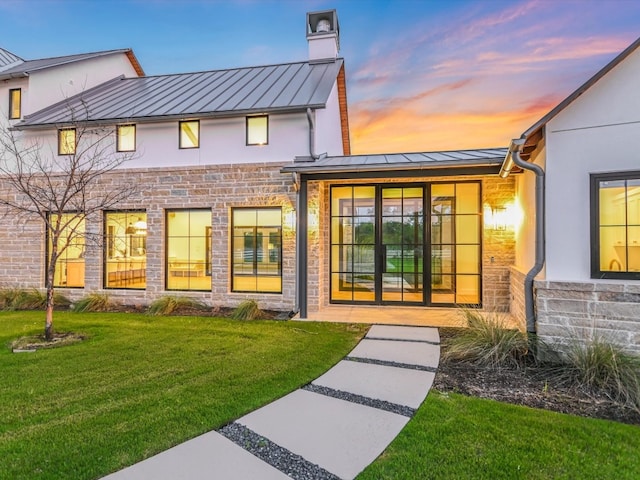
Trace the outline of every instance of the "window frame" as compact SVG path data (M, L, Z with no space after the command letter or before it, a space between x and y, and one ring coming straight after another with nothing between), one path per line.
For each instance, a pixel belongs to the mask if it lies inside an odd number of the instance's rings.
M116 214L121 214L126 216L125 224L129 218L133 219L140 218L144 215L144 222L147 223L148 218L146 209L125 209L123 210L107 210L103 212L103 233L104 237L103 246L103 288L111 290L115 289L128 290L146 290L147 266L147 256L145 250L144 257L144 268L134 269L126 269L121 272L125 273L119 278L115 275L117 281L122 281L122 285L109 286L109 274L108 267L109 253L113 251L115 247L114 238L109 236L108 221L109 215ZM147 232L142 233L136 232L128 232L133 222L129 222L125 230L125 250L128 248L129 256L123 256L126 265L126 259L135 256L130 254L134 243L134 234L136 241L144 240L143 247L146 251L146 240ZM135 287L129 286L132 282L128 281L128 280L144 279L145 287ZM138 258L135 262L141 262ZM118 269L116 272L121 273Z
M137 147L137 131L136 124L122 124L116 126L116 152L135 152ZM121 128L125 128L126 127L133 128L133 147L130 149L123 149L121 146L121 140L122 136L120 132Z
M179 144L179 149L196 149L200 148L200 120L194 119L196 120L183 120L178 122ZM182 132L182 124L193 123L197 124L196 137L196 141L197 139L196 145L190 146L184 146L182 141L183 137Z
M68 128L62 128L58 129L58 155L62 156L75 155L77 148L77 129L74 127L70 127ZM73 147L72 151L66 152L62 152L62 140L63 132L73 132Z
M591 256L590 261L591 279L598 279L640 280L640 271L636 272L624 271L601 271L600 266L600 190L599 184L603 181L640 180L640 170L634 170L630 171L625 171L613 172L590 174L590 252ZM629 228L628 220L625 213L625 229ZM627 199L625 199L625 209L627 205Z
M231 207L230 224L230 268L231 280L230 291L233 293L245 293L268 294L281 295L283 292L283 241L284 237L283 230L282 206L263 206L259 207L245 206ZM278 210L280 214L279 234L279 244L277 252L278 256L278 275L274 275L260 274L257 270L257 261L258 255L257 250L257 242L253 243L252 259L253 269L251 276L257 279L261 277L271 277L278 276L280 279L280 289L277 291L267 291L255 289L256 290L236 289L234 282L235 275L234 268L234 242L235 218L234 213L239 210L252 210L256 212L256 219L258 211L267 210ZM253 227L255 234L260 227L256 223ZM268 251L266 255L271 254Z
M8 118L11 120L19 120L22 116L22 105L21 107L22 99L22 95L21 88L14 88L9 90L9 114ZM14 92L18 92L18 105L17 107L18 115L14 117L13 113L15 105L14 96Z
M245 130L245 134L246 146L263 146L269 144L269 115L255 115L253 116L247 116L245 124L246 126ZM250 143L249 141L250 121L256 119L261 118L266 118L265 135L266 141L262 143Z
M52 241L49 228L45 226L46 231L45 238L45 261L44 265L45 273L45 289L47 286L47 273L50 257L50 250L52 243ZM54 274L54 288L65 288L84 289L86 286L86 256L84 255L81 257L76 257L82 260L83 268L84 272L82 280L82 285L68 285L68 280L66 284L56 284L56 277ZM82 241L76 245L82 245L82 250L86 252L86 243L87 219L86 216L78 222L84 222L84 226L83 233L78 236ZM63 256L59 256L56 263L56 274L59 275L62 262L68 263L69 258L67 254L69 247L68 245ZM53 216L79 215L79 212L73 211L66 212L59 213L51 212L47 212L47 221L51 222ZM68 279L68 271L65 277Z
M182 291L205 292L211 292L213 288L213 282L212 259L213 255L212 244L212 234L213 220L211 208L205 208L194 207L192 208L175 208L165 209L164 216L165 227L164 238L164 258L165 262L164 269L164 289L167 291ZM192 238L204 238L205 242L204 276L209 278L209 283L208 288L173 288L169 286L170 271L169 242L170 238L180 238L180 235L171 235L169 224L169 217L171 213L190 213L193 212L207 212L210 216L209 221L209 225L205 227L205 233L204 237L200 237L196 235L188 235L189 243Z

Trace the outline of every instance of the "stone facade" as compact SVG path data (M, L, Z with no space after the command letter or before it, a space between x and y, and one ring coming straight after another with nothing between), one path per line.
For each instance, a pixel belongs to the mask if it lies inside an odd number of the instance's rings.
M589 340L597 336L618 344L636 353L640 353L640 285L616 283L536 281L537 332L540 337L547 341L561 345L574 341Z
M283 282L281 294L231 293L230 263L230 216L232 207L252 207L281 206L284 218L292 212L295 201L295 191L291 176L279 173L283 164L269 163L259 163L179 168L121 170L102 177L93 190L97 194L120 182L131 181L139 185L139 194L118 206L119 210L145 210L147 214L147 286L145 290L103 289L104 266L102 245L87 246L85 258L85 287L79 289L57 288L58 292L75 299L90 293L108 293L113 300L123 303L145 305L164 295L183 295L199 299L216 306L234 306L246 299L257 300L261 308L288 311L294 308L295 300L295 237L293 228L283 223L283 256L282 260ZM168 209L212 209L212 292L194 291L166 291L165 286L166 257L165 252L165 214ZM28 288L44 288L45 279L44 266L46 252L44 227L39 219L26 219L17 225L13 217L5 217L0 224L0 237L3 247L0 251L0 281L2 286L18 286ZM102 218L87 218L87 231L102 234L103 224Z
M516 267L511 267L510 272L510 313L512 318L520 330L526 331L526 318L525 305L524 284L526 273Z

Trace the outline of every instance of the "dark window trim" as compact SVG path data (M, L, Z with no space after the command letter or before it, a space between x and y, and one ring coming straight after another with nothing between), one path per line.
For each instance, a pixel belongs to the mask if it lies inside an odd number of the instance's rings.
M247 116L245 124L246 124L245 135L246 142L246 146L263 146L269 144L269 115L255 115L253 116ZM266 143L249 143L249 125L250 119L255 119L258 118L267 118L266 127Z
M609 180L633 180L640 179L640 170L634 170L632 171L625 171L590 174L590 231L591 279L610 279L633 280L640 280L640 272L622 272L600 271L600 247L599 198L599 182Z
M15 88L9 90L9 119L12 120L20 119L22 115L22 105L21 107L22 95L21 88ZM16 91L20 92L19 97L18 108L18 112L19 112L18 116L13 116L12 113L14 109L13 94Z
M164 217L165 223L164 246L164 287L166 291L182 291L205 292L211 292L213 288L213 275L207 267L209 267L212 260L213 250L209 253L209 258L205 258L205 268L210 279L210 284L208 289L182 289L170 288L168 287L169 279L169 263L168 248L167 248L169 241L169 222L168 220L170 213L202 211L207 211L212 217L212 209L204 207L194 207L192 208L175 208L165 209L165 213ZM212 233L213 222L209 227L207 234L209 238ZM188 238L192 238L190 234Z
M49 262L50 250L50 242L51 238L50 234L50 230L45 224L45 233L44 272L44 276L45 288L47 288L47 271ZM60 213L52 212L47 212L47 222L51 222L51 216L56 215L72 215L80 213L79 211L65 211ZM54 286L54 288L81 289L86 288L86 257L85 260L85 276L83 280L84 286ZM87 217L84 218L85 224L85 236L86 234L86 229ZM60 260L60 255L58 258L58 263ZM56 269L57 272L58 265ZM86 249L86 242L85 247Z
M76 128L72 127L74 128L62 128L58 130L58 155L63 156L74 155L76 154L77 144L77 132ZM61 136L63 131L73 131L74 133L74 147L72 152L66 153L62 153L61 145Z
M137 147L137 129L136 124L122 124L116 126L116 152L135 152ZM120 127L133 127L133 149L125 150L120 148Z
M103 213L103 283L103 289L116 290L118 289L123 290L133 290L144 291L146 288L122 286L114 287L108 286L108 273L106 269L109 244L108 233L106 228L107 226L107 214L143 214L147 215L146 209L123 209L121 210L105 210ZM145 272L147 267L145 266Z
M281 295L283 288L282 282L283 280L283 229L282 206L266 206L262 207L240 206L240 207L231 207L231 230L230 228L231 242L230 262L231 268L231 292L236 293L247 293L268 294ZM235 225L234 218L234 212L237 210L280 210L280 242L278 256L279 254L279 276L281 280L280 290L276 292L274 291L250 290L238 290L234 289L234 280L233 242ZM267 276L272 277L275 275L266 275L257 273L256 265L255 264L257 257L257 250L254 243L254 250L253 254L254 262L254 271L256 272L251 275L256 278ZM254 233L256 230L258 225L254 225Z
M200 148L200 120L187 120L179 121L178 123L179 129L178 127L179 139L179 149L195 149ZM182 123L197 123L197 145L193 146L182 146Z

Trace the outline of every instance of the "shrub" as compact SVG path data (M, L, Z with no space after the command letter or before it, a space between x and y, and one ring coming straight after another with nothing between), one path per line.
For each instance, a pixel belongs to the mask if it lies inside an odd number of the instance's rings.
M245 300L236 307L231 315L232 318L236 320L253 320L263 316L263 312L259 308L257 302L253 300Z
M105 294L92 293L82 298L73 304L72 311L79 313L82 312L102 312L109 311L113 306L109 299L109 295Z
M42 292L34 288L29 290L18 288L10 288L0 290L0 304L4 310L43 310L46 306L46 292ZM55 293L54 296L54 304L63 307L67 307L71 304L68 298L60 294Z
M562 362L554 364L547 369L551 376L559 384L581 388L593 391L602 391L608 395L614 400L630 406L640 412L640 357L626 352L622 347L599 336L595 336L587 342L574 339L564 350Z
M523 366L531 351L527 334L516 329L512 329L507 327L505 318L494 313L484 316L480 312L469 310L463 310L463 315L466 321L466 328L460 334L453 337L447 342L447 348L443 355L443 359L452 359L465 360L482 366L495 367L509 366L517 368Z
M182 309L191 309L204 310L208 307L203 303L197 300L186 297L172 296L164 296L152 302L149 306L146 313L153 316L168 315Z

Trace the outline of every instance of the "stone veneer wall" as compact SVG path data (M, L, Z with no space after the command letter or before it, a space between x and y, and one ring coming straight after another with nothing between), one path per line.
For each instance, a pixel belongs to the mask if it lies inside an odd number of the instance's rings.
M514 266L510 270L510 290L511 294L510 303L510 311L512 319L516 322L516 324L522 331L526 331L526 321L524 281L527 273Z
M389 183L451 182L482 180L482 206L487 205L494 208L503 206L515 200L515 179L511 176L504 180L497 175L483 177L467 176L400 178L392 178L381 180L320 181L310 182L309 197L310 209L317 205L319 213L317 237L310 238L309 267L309 312L315 312L329 304L330 293L329 289L330 267L330 185L343 185ZM482 280L483 300L483 311L509 312L510 304L510 269L515 261L515 236L513 228L499 231L485 225L483 229L482 260L483 276ZM313 297L310 290L318 286L318 297Z
M640 284L572 282L535 281L538 335L547 341L562 345L575 340L588 340L597 335L617 343L635 353L640 353Z
M57 288L58 291L72 298L78 298L93 292L108 293L111 298L122 303L145 305L163 295L183 295L200 299L217 306L234 306L246 299L255 299L262 308L288 311L293 308L295 301L295 235L292 228L283 223L283 293L277 294L231 293L230 288L230 215L232 207L249 207L282 206L283 217L295 207L295 193L291 176L279 173L283 164L269 163L222 165L182 168L120 170L104 176L93 191L100 192L124 181L132 181L139 185L140 191L136 197L120 204L117 209L146 210L148 227L147 244L147 290L103 289L103 255L101 245L86 249L85 264L85 289ZM167 209L193 209L198 208L212 209L212 292L180 291L165 291L165 213ZM17 222L14 216L0 217L0 285L43 289L45 250L44 226L37 218ZM87 219L87 231L102 233L103 221L101 217Z

